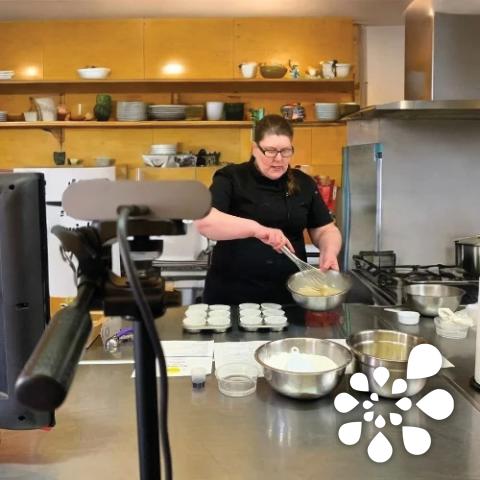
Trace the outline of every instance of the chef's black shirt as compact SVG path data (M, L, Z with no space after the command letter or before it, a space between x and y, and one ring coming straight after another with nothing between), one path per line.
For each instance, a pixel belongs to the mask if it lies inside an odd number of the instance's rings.
M287 191L287 173L275 181L264 176L257 168L253 158L248 162L224 167L216 172L210 189L212 196L212 207L228 214L257 221L263 226L280 229L290 241L300 259L306 260L306 253L303 232L305 228L317 228L333 222L329 212L320 195L313 179L299 170L291 169L297 186L297 191L291 195ZM207 275L204 296L205 303L217 303L238 304L244 302L273 302L285 304L292 303L292 298L286 287L286 279L298 269L285 255L278 253L270 246L255 238L218 241L213 249L211 265Z

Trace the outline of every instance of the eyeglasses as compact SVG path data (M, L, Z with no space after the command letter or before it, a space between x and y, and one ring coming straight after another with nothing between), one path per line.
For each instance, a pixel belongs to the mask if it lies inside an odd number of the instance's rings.
M286 148L279 150L271 148L265 148L267 149L262 148L258 143L257 145L259 149L265 157L272 159L276 158L277 155L280 154L282 158L289 158L293 155L294 151L294 147L292 145L290 148Z

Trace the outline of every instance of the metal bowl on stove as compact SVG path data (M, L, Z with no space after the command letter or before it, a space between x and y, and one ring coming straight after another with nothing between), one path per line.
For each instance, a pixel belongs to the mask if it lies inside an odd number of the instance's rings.
M425 316L438 316L438 308L449 308L453 311L456 311L460 304L462 298L466 291L456 287L438 284L412 284L404 287L403 290L407 305L412 309L420 313Z
M361 331L350 336L347 341L355 358L356 370L365 374L368 379L370 392L374 392L383 397L394 398L414 395L422 390L426 383L426 379L414 379L406 380L408 358L411 351L415 346L426 342L423 338L397 331L380 329ZM379 385L373 376L374 370L379 367L386 367L390 373L388 379L383 386ZM392 390L393 382L398 379L404 379L407 383L406 391L393 394Z
M317 311L324 311L333 309L345 301L346 296L352 285L352 281L349 275L334 270L330 270L325 273L327 285L340 290L337 294L326 296L316 296L304 295L298 292L301 288L309 285L308 275L302 272L298 272L290 276L287 282L287 287L296 303L300 306L308 310Z

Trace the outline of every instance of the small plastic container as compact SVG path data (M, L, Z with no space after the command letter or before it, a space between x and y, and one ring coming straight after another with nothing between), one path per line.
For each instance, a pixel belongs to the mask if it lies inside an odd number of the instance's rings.
M468 332L469 326L453 322L444 321L439 317L435 317L434 321L436 332L439 336L446 338L453 339L462 339L466 338Z
M256 310L260 309L260 304L256 303L243 303L239 304L239 310L242 311L246 309L256 309Z
M215 374L217 379L220 392L229 397L242 397L253 394L256 390L258 371L257 366L247 363L228 363L216 369Z
M396 313L398 322L405 325L415 325L419 323L420 313L415 311L400 310L396 309L386 308L383 310L391 312Z
M206 369L203 367L193 367L191 370L192 388L195 390L200 390L204 388L205 387L206 377L207 376Z

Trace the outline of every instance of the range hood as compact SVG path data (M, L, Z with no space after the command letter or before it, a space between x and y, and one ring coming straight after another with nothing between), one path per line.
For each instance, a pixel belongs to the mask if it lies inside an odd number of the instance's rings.
M480 50L478 46L480 39L480 2L476 0L465 1L459 0L414 0L405 11L405 100L480 100Z
M405 12L405 100L387 104L368 107L346 118L348 120L366 119L380 117L411 119L415 118L430 119L480 119L480 38L480 0L413 0Z

